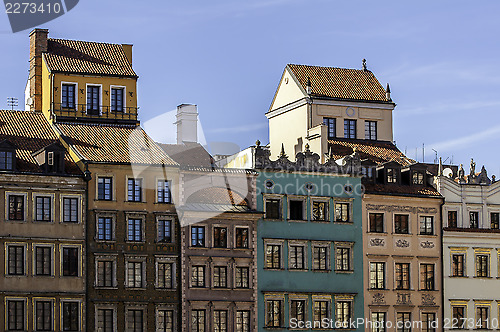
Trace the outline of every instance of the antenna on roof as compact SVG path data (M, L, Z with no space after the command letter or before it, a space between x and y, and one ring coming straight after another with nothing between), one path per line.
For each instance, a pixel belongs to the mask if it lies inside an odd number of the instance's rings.
M422 147L423 145L422 150L422 158L423 156L422 162L425 162L425 145L423 142Z
M367 71L366 59L363 59L362 62L362 67L363 71Z
M9 108L10 106L11 110L14 110L14 107L18 107L18 99L14 97L8 97L7 100L7 104Z

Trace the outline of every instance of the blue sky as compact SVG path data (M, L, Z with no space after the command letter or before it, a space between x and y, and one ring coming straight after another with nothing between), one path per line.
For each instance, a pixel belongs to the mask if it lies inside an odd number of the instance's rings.
M173 110L180 103L197 103L206 142L234 142L243 149L256 141L268 142L267 120L265 116L285 65L291 63L356 68L361 68L361 59L366 58L369 67L384 85L390 82L393 100L398 104L394 112L394 129L397 146L412 158L422 159L422 143L426 146L425 162L434 161L433 147L445 160L468 165L472 156L480 167L485 164L490 174L500 175L500 158L497 148L500 136L500 46L498 37L500 1L422 1L414 2L390 1L340 1L324 0L182 1L80 0L78 6L65 15L41 26L50 29L50 37L134 44L134 68L139 75L138 94L142 122ZM6 108L6 97L16 97L22 100L28 69L28 31L11 34L6 13L0 14L0 74L0 108ZM164 132L175 135L175 129L166 120Z

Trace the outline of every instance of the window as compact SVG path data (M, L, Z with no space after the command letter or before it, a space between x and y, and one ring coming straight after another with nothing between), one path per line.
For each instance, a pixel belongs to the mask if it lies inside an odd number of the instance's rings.
M351 271L351 249L349 248L341 247L337 247L336 250L336 271Z
M384 232L383 213L370 213L369 216L370 227L369 231L371 232L378 233L382 233Z
M143 262L137 261L128 261L127 264L127 281L126 286L132 288L142 288L143 286Z
M238 310L236 313L236 332L250 332L250 326L251 328L250 321L250 311L244 310Z
M491 221L490 219L491 229L499 229L499 227L500 213L496 212L492 212L490 215Z
M324 319L328 319L329 317L329 303L328 301L320 300L315 300L313 303L313 320L316 321L321 321Z
M128 218L128 233L127 240L133 242L139 242L143 240L142 237L142 219L134 219L130 218L129 220Z
M227 228L223 227L214 227L214 247L219 248L227 248Z
M345 138L356 139L356 120L352 120L346 119L344 121L344 136Z
M433 217L431 216L421 216L420 219L420 235L433 235L434 226L433 221Z
M365 177L369 179L373 178L373 167L362 167L362 171L363 177Z
M114 332L114 310L112 309L98 309L97 312L97 330L100 332Z
M313 270L328 270L329 266L329 247L323 246L313 246L313 262L312 266Z
M370 289L385 289L385 263L383 262L371 262L370 265Z
M289 203L289 214L290 212L289 219L292 220L304 220L304 201L302 200L290 200Z
M465 276L465 254L453 254L452 257L452 276L457 277L461 277Z
M172 243L172 224L171 220L158 220L158 242Z
M111 111L119 112L123 112L124 110L124 89L122 88L111 88Z
M74 248L66 247L67 248L63 248L63 276L78 276L78 248Z
M306 300L290 300L290 319L294 318L298 321L305 321L306 317L305 316L306 304Z
M213 271L213 284L214 288L226 288L227 286L227 267L223 266L214 266Z
M205 287L205 266L192 266L191 271L191 287Z
M453 323L457 322L452 327L452 328L459 329L464 329L465 327L466 315L466 307L464 306L453 306L452 309L452 315Z
M76 85L74 84L62 84L61 101L61 107L64 108L74 109L75 107L75 89Z
M401 290L406 290L410 289L410 264L408 263L396 263L395 266L395 273L396 289Z
M143 330L143 310L131 309L133 310L128 309L130 310L127 310L127 331L132 332L142 332Z
M112 260L97 260L97 287L115 287L115 262Z
M80 331L80 322L79 318L80 306L79 302L70 302L66 301L62 303L62 319L63 331Z
M337 202L336 204L335 202L335 221L338 222L349 222L350 220L350 207L349 203L341 203Z
M79 199L77 198L72 198L64 197L63 200L63 222L78 223L79 220L78 215L78 207Z
M284 315L283 310L282 301L280 300L267 300L266 303L266 327L281 327L282 323L283 313Z
M8 216L9 220L13 220L20 221L24 220L24 196L22 195L9 195L9 212Z
M424 173L422 172L418 172L414 171L412 177L412 183L415 185L423 185L424 183Z
M8 275L25 275L25 247L21 245L22 246L16 245L8 245Z
M323 124L327 126L327 135L328 139L331 139L336 138L336 119L334 118L323 118Z
M264 266L268 269L280 269L281 267L281 245L275 244L267 244L266 247L266 266Z
M422 313L422 332L435 332L437 327L436 314L434 313Z
M45 222L50 222L51 220L51 197L39 196L38 195L35 199L35 209L36 221Z
M457 220L457 211L448 211L448 227L453 228L454 228L458 227Z
M92 115L99 115L100 113L100 86L87 86L87 114Z
M351 320L352 316L351 314L352 310L352 302L350 301L337 301L336 304L336 320L337 324L343 328L349 328L349 324Z
M303 245L290 245L289 248L289 268L292 269L305 269L305 246Z
M470 213L469 211L470 227L471 228L478 228L479 216L479 212L471 211Z
M15 155L14 152L10 151L0 151L0 171L11 170L13 170L14 166Z
M191 246L196 247L204 247L205 245L205 228L202 226L192 226L191 229Z
M112 200L112 177L99 177L98 180L98 199L101 200Z
M214 332L226 332L228 331L227 326L227 311L225 310L215 310L214 313Z
M131 202L141 202L142 200L142 179L128 179L128 201Z
M387 183L397 183L398 181L398 177L397 170L394 168L387 168L386 172L387 178Z
M97 239L103 241L109 241L113 240L113 233L112 231L113 221L111 217L98 217L97 234Z
M205 310L192 310L191 321L191 330L194 332L205 332L205 326L206 324L205 319L206 321L205 314Z
M35 311L36 315L35 322L35 331L52 331L52 301L35 301Z
M398 312L397 315L397 332L410 332L411 330L412 323L411 318L411 313L409 312Z
M235 229L236 235L236 248L249 248L249 241L248 236L249 231L248 228L237 228Z
M375 121L365 121L365 139L370 140L377 140L377 122Z
M268 219L281 219L281 200L279 199L266 199L265 203L265 218Z
M434 274L434 264L421 264L420 267L420 289L423 290L433 290L435 289Z
M157 286L158 288L169 289L173 287L173 282L172 284L173 276L173 263L162 262L158 262L157 269Z
M8 314L7 321L8 319L7 326L8 331L25 331L25 324L24 326L25 319L25 312L24 314L25 306L25 302L22 300L7 300L7 311L8 309L7 316Z
M50 276L52 273L52 247L35 246L35 274L39 276Z
M236 267L235 286L235 288L249 288L249 267Z
M476 317L477 323L476 328L484 329L488 329L489 327L489 308L487 307L477 307L476 310Z
M386 313L384 312L372 312L371 314L372 332L385 332Z
M157 199L158 203L171 203L171 199L170 182L166 180L158 180L157 185Z
M476 276L479 277L489 277L489 255L476 255Z
M313 201L312 204L312 220L315 221L328 221L328 202L324 201Z
M394 231L396 234L409 234L409 215L405 215L397 214L394 217L395 222L395 226Z
M174 314L173 310L158 310L157 313L157 331L160 332L172 332L174 331L173 326L173 320Z

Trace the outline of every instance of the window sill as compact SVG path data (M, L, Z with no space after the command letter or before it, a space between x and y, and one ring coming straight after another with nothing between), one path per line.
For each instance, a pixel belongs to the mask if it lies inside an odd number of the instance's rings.
M282 222L285 220L281 219L267 218L262 219L265 221L278 222Z
M125 200L124 203L147 203L143 201L133 201Z
M294 219L287 219L288 222L303 223L307 223L308 221L309 220Z
M390 234L396 236L412 237L415 234L407 233L397 233L394 232Z
M46 224L50 223L54 223L54 221L47 221L37 220L33 220L34 223L46 223Z
M450 278L465 279L470 277L468 276L449 276L449 278ZM498 276L497 278L499 278Z
M344 274L350 274L354 273L354 270L335 270L335 273Z
M334 224L341 224L352 225L353 223L353 221L333 221Z
M316 223L330 223L330 221L328 220L312 220L309 222Z
M94 199L95 202L117 202L116 200L110 199Z
M377 235L390 235L386 232L381 232L371 231L367 231L368 234Z
M9 220L11 219L7 220L8 219L4 220L7 222L20 223L26 223L29 221L25 220Z
M106 240L94 239L95 242L100 243L109 244L116 243L116 240Z
M147 289L144 287L129 287L125 286L125 289L135 291L144 291Z
M493 277L489 276L475 276L472 278L479 279L493 279Z
M333 271L329 269L328 269L312 269L312 272L325 273L329 273Z
M168 288L160 287L155 286L155 290L160 291L176 291L176 289L172 287Z
M265 271L285 271L285 269L283 268L264 268Z
M96 290L117 290L118 288L117 286L113 287L109 286L110 287L106 286L94 286Z
M289 271L298 272L307 272L310 270L306 269L292 268L289 267L288 269Z

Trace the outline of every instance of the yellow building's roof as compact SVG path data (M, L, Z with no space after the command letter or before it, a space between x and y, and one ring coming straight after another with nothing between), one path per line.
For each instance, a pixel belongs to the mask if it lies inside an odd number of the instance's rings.
M80 41L57 39L48 39L47 51L44 55L45 61L50 71L57 72L79 74L87 74L104 75L126 77L137 77L126 55L122 45L94 42Z
M306 65L288 64L287 66L298 81L304 90L306 90L308 79L311 81L312 93L312 97L319 97L339 99L389 103L386 97L386 91L371 71L367 70L348 69L344 68L314 66Z
M126 125L89 124L73 123L57 123L56 126L61 131L65 141L75 149L88 161L98 163L112 163L165 165L173 166L178 164L168 156L146 133L140 126Z

